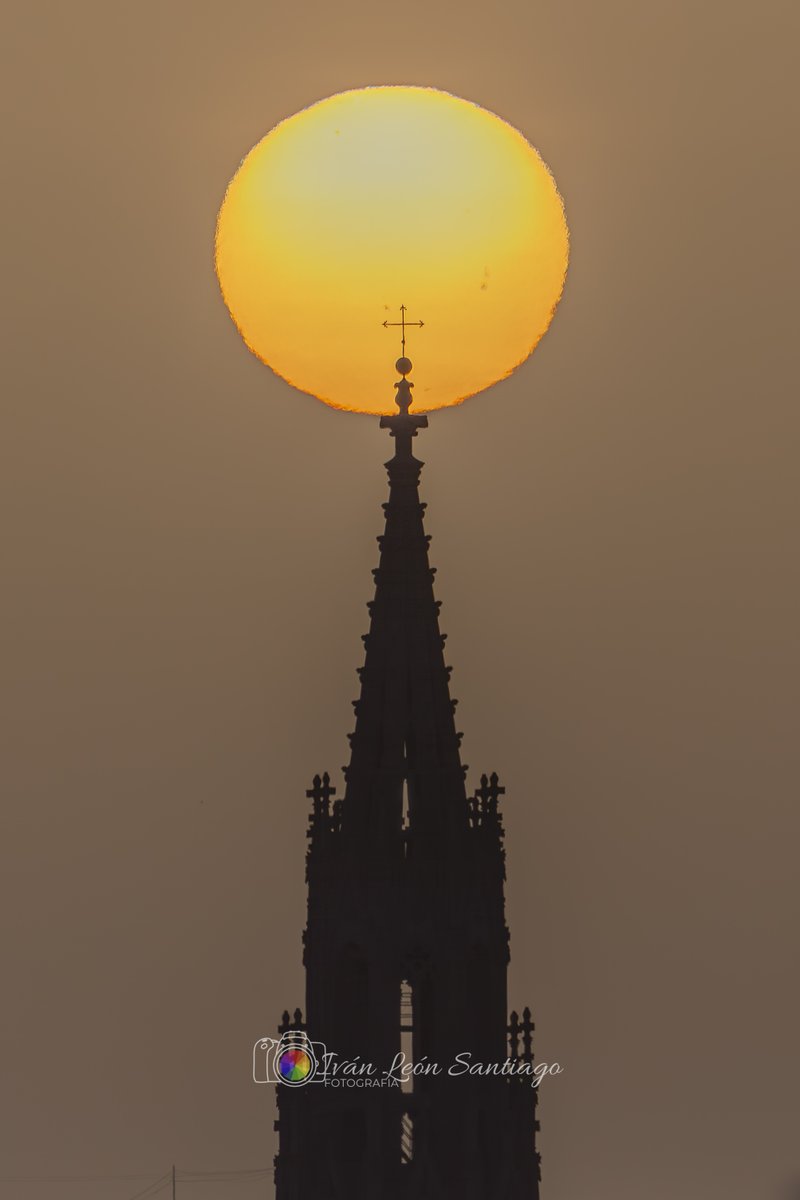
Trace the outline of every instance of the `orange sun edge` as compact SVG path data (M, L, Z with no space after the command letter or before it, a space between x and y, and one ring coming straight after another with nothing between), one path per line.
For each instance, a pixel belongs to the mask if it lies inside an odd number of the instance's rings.
M566 206L552 171L538 150L512 122L473 101L432 85L408 84L368 84L360 87L351 88L311 102L297 112L303 112L334 97L372 89L391 88L413 88L419 91L438 92L471 105L498 118L515 131L535 153L550 178L561 207L566 241L564 273L558 295L553 302L545 327L518 361L491 383L450 400L426 407L423 403L413 410L420 414L429 414L445 408L457 407L472 398L509 379L531 356L549 330L564 293L569 269L571 245L571 232L566 216ZM301 394L306 395L337 411L359 416L381 416L394 414L395 407L376 411L350 406L302 387L276 369L251 343L236 319L227 301L217 267L221 215L227 197L246 158L282 125L298 114L293 113L281 120L243 156L234 174L229 180L216 218L214 244L214 271L220 294L228 314L249 352L272 372L274 376Z

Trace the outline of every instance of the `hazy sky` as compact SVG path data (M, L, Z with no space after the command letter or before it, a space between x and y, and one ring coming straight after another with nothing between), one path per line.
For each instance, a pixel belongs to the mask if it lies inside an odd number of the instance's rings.
M541 1088L543 1197L549 1200L787 1200L800 1184L798 1098L798 593L797 210L796 3L784 2L453 2L257 4L252 2L16 3L4 18L3 289L3 524L2 1089L0 1176L64 1176L271 1165L273 1095L249 1082L250 1045L302 999L306 791L313 773L345 763L390 447L375 419L338 414L283 384L245 350L220 300L211 262L215 213L239 158L278 120L328 93L373 82L431 84L478 102L520 127L552 167L568 207L573 253L565 296L550 333L517 377L458 409L436 414L419 445L439 597L470 776L497 769L507 790L512 1005L533 1007L539 1056L565 1069ZM128 1200L146 1181L0 1184L8 1200ZM178 1186L184 1200L252 1200L272 1193L266 1181Z

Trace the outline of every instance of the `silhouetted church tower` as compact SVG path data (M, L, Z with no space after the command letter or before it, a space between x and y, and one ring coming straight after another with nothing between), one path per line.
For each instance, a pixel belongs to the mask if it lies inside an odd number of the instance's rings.
M414 1064L439 1063L443 1074L418 1076L405 1088L278 1084L279 1153L276 1159L276 1200L537 1200L539 1170L535 1139L535 1092L529 1076L448 1076L447 1068L466 1052L482 1064L532 1060L530 1014L508 1017L506 983L510 939L504 916L504 855L497 775L484 776L474 796L467 795L443 646L418 486L422 463L412 456L412 440L428 418L410 413L409 360L398 359L397 415L380 418L394 440L394 457L388 462L389 492L368 635L344 795L336 801L327 775L314 779L307 860L308 918L304 941L306 1016L285 1014L281 1031L302 1030L342 1058L356 1058L386 1070L402 1049Z

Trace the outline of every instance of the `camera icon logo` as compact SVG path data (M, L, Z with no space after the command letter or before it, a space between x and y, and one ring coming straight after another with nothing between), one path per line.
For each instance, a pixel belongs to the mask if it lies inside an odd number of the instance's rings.
M311 1041L304 1030L287 1030L279 1039L267 1038L258 1039L253 1048L253 1080L257 1083L279 1083L291 1087L303 1086L309 1082L324 1082L327 1051L324 1043Z

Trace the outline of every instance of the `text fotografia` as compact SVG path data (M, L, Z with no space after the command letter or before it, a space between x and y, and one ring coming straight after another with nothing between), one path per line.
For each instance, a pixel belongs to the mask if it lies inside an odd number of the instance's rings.
M507 1059L501 1062L485 1063L475 1060L471 1052L460 1053L447 1065L429 1061L426 1055L414 1063L402 1052L397 1053L388 1069L381 1069L357 1056L351 1059L343 1059L320 1043L310 1041L303 1032L293 1031L279 1039L261 1038L255 1044L253 1050L253 1078L256 1083L282 1083L292 1087L316 1083L331 1087L399 1087L407 1089L415 1078L447 1075L451 1077L494 1076L512 1078L529 1078L531 1087L537 1088L545 1076L561 1075L563 1068L557 1063L534 1063L518 1059Z

